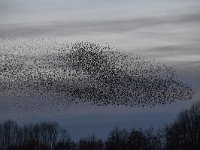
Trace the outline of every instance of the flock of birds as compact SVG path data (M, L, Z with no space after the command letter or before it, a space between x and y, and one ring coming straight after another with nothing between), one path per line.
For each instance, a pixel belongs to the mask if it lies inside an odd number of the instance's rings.
M140 107L161 105L175 102L181 100L188 100L192 98L193 92L192 88L188 85L182 82L177 78L175 70L173 68L163 65L139 55L131 53L127 53L111 47L109 45L103 46L94 43L86 42L66 43L68 42L59 42L53 39L49 39L35 38L27 40L21 40L5 36L1 36L0 41L0 96L34 96L47 95L50 93L54 93L55 98L60 95L64 97L66 103L77 103L81 102L88 103L99 106L99 105L104 106L111 105L115 106L122 105L132 107Z

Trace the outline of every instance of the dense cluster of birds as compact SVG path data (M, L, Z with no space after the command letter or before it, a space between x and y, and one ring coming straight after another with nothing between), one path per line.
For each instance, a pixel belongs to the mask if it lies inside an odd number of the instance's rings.
M127 53L119 50L108 45L102 46L94 43L84 42L68 43L64 41L60 42L53 39L47 39L37 38L26 40L20 40L13 38L2 36L0 39L0 95L28 95L32 96L37 95L43 95L51 93L64 96L66 103L81 102L88 102L95 105L111 105L118 106L116 105L135 106L153 106L162 104L171 103L181 100L187 100L191 99L193 92L192 88L178 79L175 71L173 68L160 64L155 61L139 55L131 53Z

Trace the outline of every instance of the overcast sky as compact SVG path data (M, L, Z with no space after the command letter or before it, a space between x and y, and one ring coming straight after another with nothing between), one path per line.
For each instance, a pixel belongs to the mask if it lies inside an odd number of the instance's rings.
M196 91L196 94L191 102L175 104L172 106L167 106L163 109L168 113L174 109L178 112L187 106L189 106L197 101L199 97L200 85L200 1L198 0L0 0L0 35L6 34L20 38L41 37L51 37L59 39L57 40L63 39L70 41L89 41L101 44L109 43L112 46L114 46L122 50L133 51L151 58L155 58L156 60L174 67L178 71L180 78L186 81L193 86ZM162 111L163 108L158 107L155 111ZM134 122L129 122L127 126ZM103 115L98 117L100 118L105 116ZM126 120L130 120L129 116ZM144 111L148 112L150 109ZM5 104L1 102L0 104Z
M106 42L112 45L123 49L140 51L149 50L147 54L157 57L166 56L164 60L177 61L197 61L200 59L199 52L200 31L199 27L200 21L200 2L197 0L167 0L128 0L124 1L120 0L103 0L99 1L95 0L35 0L0 0L0 33L8 33L12 35L23 36L43 36L62 37L69 41L86 40L96 42L101 44Z

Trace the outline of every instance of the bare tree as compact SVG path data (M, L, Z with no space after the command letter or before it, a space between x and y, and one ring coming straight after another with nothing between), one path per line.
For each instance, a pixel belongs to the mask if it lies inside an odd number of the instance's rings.
M194 104L189 110L184 111L180 113L177 119L174 123L169 126L166 127L166 133L167 149L173 150L171 149L182 150L192 150L190 149L196 150L200 149L200 103L196 103L198 104Z

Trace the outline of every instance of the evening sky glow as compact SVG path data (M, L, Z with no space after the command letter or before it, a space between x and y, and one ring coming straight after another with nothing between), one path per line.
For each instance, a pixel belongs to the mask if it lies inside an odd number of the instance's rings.
M78 122L71 118L69 114L72 113L72 116L81 111L80 115L74 118L84 117L83 114L86 113L85 118L90 118L95 120L90 124L108 123L110 127L118 125L124 127L129 127L134 123L146 122L144 118L137 117L150 112L162 112L167 117L158 116L157 122L165 122L165 118L170 121L168 114L172 112L176 115L181 110L190 106L199 100L200 86L200 21L200 0L125 0L103 0L99 1L95 0L9 0L0 0L0 36L4 34L13 37L20 39L29 39L33 37L51 38L62 41L63 40L70 42L81 41L88 41L104 45L107 43L112 46L124 51L136 52L149 58L154 58L159 62L174 67L181 79L193 86L196 93L191 101L174 104L161 107L159 106L154 109L146 108L144 109L126 110L126 108L98 108L94 110L83 109L82 111L72 110L68 111L68 115L66 118L64 116L65 112L61 111L56 114L48 115L49 110L44 113L32 114L33 117L35 115L46 119L59 121L65 118L67 121L72 121L69 128L73 130L72 126ZM16 109L23 109L26 105L26 100L23 100L23 107L10 99L6 103L5 98L0 98L0 114L4 120L8 115L11 119L17 117L12 112ZM53 99L49 102L36 100L32 102L33 108L39 106L43 109L40 105L51 105L51 103L55 103ZM111 115L113 119L112 123L101 119L105 117L105 113L116 113L115 118ZM32 107L29 112L19 112L23 123L28 114L32 112ZM99 120L92 116L91 118L91 113L98 114ZM135 116L136 120L130 121L131 114ZM124 117L126 121L119 120L120 115ZM149 125L155 125L156 121L149 123ZM127 120L124 114L128 114ZM5 109L11 110L6 113ZM52 116L57 116L54 120ZM67 126L66 122L62 123ZM124 121L126 125L122 125ZM13 107L14 104L18 107ZM153 113L151 118L154 118ZM84 125L84 120L81 121ZM88 129L89 132L94 132L92 131ZM36 120L37 117L32 118ZM83 132L82 134L87 134Z

